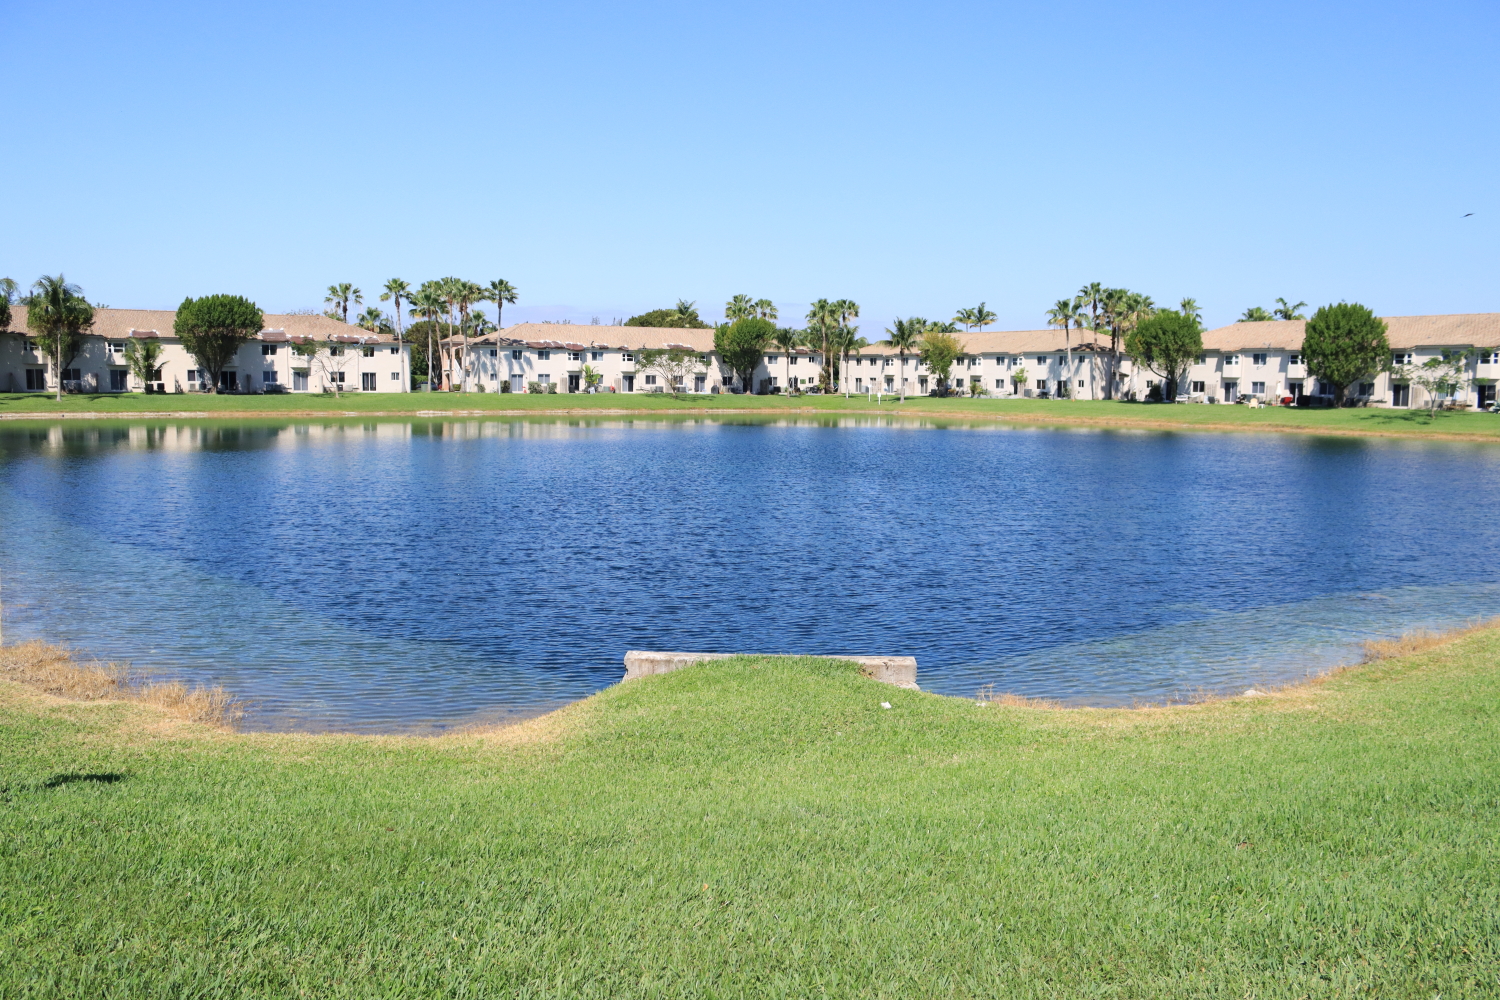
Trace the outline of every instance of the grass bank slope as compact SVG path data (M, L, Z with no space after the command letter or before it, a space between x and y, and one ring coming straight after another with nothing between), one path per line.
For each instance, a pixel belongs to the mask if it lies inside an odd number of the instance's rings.
M1307 688L1197 707L1129 712L993 706L892 689L831 661L735 659L631 683L520 728L431 740L225 734L131 705L63 702L8 684L0 700L0 996L1013 997L1411 997L1496 995L1500 983L1500 633L1487 631Z
M1243 406L1159 405L1098 401L1058 401L912 397L904 403L889 399L877 405L863 397L718 395L673 397L655 394L555 394L440 393L254 396L186 394L130 394L67 395L61 402L38 394L0 394L0 419L48 419L60 417L150 417L166 415L237 417L272 416L296 417L458 415L753 412L771 415L790 413L889 415L1165 429L1237 430L1369 435L1500 439L1500 415L1473 412L1451 413L1430 418L1425 411L1381 409L1308 410L1293 408L1249 409Z

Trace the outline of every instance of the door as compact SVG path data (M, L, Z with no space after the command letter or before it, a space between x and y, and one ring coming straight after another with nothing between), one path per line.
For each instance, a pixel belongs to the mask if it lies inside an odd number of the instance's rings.
M695 375L694 390L695 393L701 393L705 392L706 386L706 375ZM773 377L770 384L774 385L775 381Z
M567 391L570 393L576 393L580 391L580 383L581 375L578 373L568 373L568 386Z
M633 392L635 385L635 378L634 374L627 374L622 376L623 392Z
M1227 381L1223 383L1225 403L1234 403L1238 397L1238 385L1237 381Z
M1494 404L1496 400L1496 386L1493 382L1489 384L1479 384L1476 386L1478 406L1482 408L1490 406Z
M512 393L522 393L525 389L525 378L524 374L513 373L509 376L511 389Z
M1410 389L1409 384L1399 383L1391 386L1392 398L1392 407L1409 407Z
M361 390L368 392L377 390L376 373L361 373Z

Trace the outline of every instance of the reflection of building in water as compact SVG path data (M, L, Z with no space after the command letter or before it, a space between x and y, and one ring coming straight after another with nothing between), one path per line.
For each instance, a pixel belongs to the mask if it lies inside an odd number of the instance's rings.
M372 333L322 315L264 315L265 328L239 350L219 376L219 391L242 393L291 392L401 392L410 380L409 348L387 334ZM61 374L65 390L95 393L145 391L147 383L131 372L126 362L126 343L151 341L161 345L160 362L150 388L160 392L207 392L209 376L173 333L175 312L100 308L76 358L65 360ZM26 332L26 307L14 307L10 334L0 334L0 391L56 391L55 359L42 355Z

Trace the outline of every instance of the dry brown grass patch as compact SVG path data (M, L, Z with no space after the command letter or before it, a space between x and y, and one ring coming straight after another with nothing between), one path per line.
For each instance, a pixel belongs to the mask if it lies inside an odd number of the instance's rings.
M1406 633L1398 638L1389 640L1371 640L1364 643L1364 655L1362 663L1370 663L1380 660L1409 656L1483 632L1493 631L1500 627L1500 616L1472 625L1439 632L1420 630Z
M177 718L231 729L245 713L242 703L218 686L190 688L179 682L152 682L132 676L127 665L96 661L84 662L66 648L38 641L0 647L0 679L12 681L57 697L83 701L126 701L153 706Z

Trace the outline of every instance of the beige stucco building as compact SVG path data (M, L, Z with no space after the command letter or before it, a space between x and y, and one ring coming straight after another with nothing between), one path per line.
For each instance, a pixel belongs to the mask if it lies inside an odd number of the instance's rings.
M308 392L339 391L400 392L410 383L410 351L389 335L374 334L323 316L266 314L264 330L240 348L234 360L221 375L221 390L244 392ZM131 374L126 364L126 343L152 339L162 346L155 390L166 392L205 391L206 374L173 333L174 311L100 309L79 353L62 371L64 387L72 391L101 392L145 391L145 383ZM52 361L37 351L26 329L26 308L15 306L9 332L0 332L0 391L55 391L57 375ZM298 355L291 349L294 342L317 343L320 349L311 357Z

